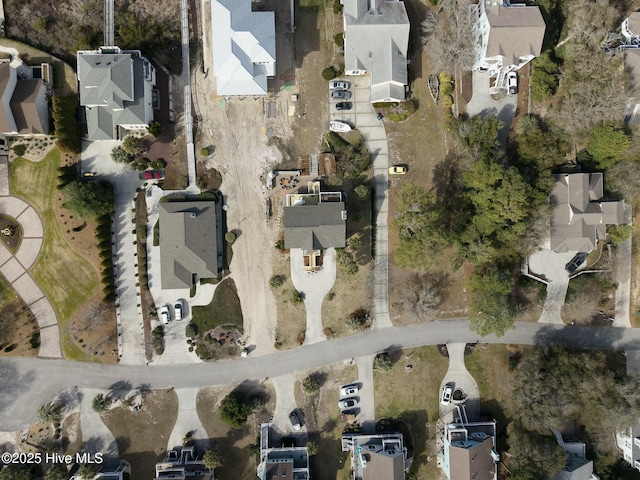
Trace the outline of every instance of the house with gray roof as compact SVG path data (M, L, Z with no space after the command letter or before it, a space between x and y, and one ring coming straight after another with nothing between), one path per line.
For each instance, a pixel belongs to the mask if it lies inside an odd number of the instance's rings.
M551 219L550 248L557 252L577 251L588 252L596 248L598 240L605 240L607 225L617 225L625 223L625 205L623 201L604 201L604 180L602 172L595 173L566 173L554 175L555 184L551 196L551 201L555 204Z
M191 446L179 447L167 452L164 461L157 463L155 467L155 479L158 480L214 480L214 471L206 467L201 457L196 454L195 447Z
M26 135L49 134L49 105L47 95L47 84L43 78L43 69L49 71L49 64L42 64L35 67L25 65L21 59L15 57L10 61L0 62L0 134Z
M212 0L211 4L213 65L217 94L222 96L245 95L266 95L268 90L268 78L275 76L276 54L275 29L275 12L255 12L251 10L251 0Z
M351 434L343 434L341 441L342 451L350 452L351 462L352 480L404 480L407 466L407 450L403 442L403 437L401 433L390 433L370 435L349 433Z
M565 442L561 433L556 431L554 434L558 443L565 453L567 457L567 461L562 470L553 476L551 480L598 480L599 477L593 473L593 461L586 460L586 443L578 441L570 442Z
M319 182L310 182L308 189L309 193L296 193L287 195L285 204L283 225L285 248L290 249L297 248L302 249L305 260L305 268L311 270L319 267L323 251L329 248L344 248L346 244L346 227L347 213L341 192L321 192Z
M520 69L536 57L540 55L546 27L544 20L538 6L527 6L523 4L517 4L511 5L507 0L503 3L481 0L475 8L476 19L473 27L476 39L474 70L487 71L496 79L493 89L502 88L506 74Z
M405 99L405 93L408 82L407 67L407 56L410 25L404 2L400 0L343 0L345 75L370 75L371 102L399 102Z
M174 202L160 202L159 207L159 241L161 261L161 284L163 289L169 289L190 288L203 278L217 278L222 264L222 243L219 205L214 201L176 201Z
M153 91L156 81L156 72L151 63L136 50L124 51L114 45L93 50L77 52L77 74L80 97L80 105L84 107L87 125L87 140L105 140L122 139L130 131L145 130L153 118Z
M441 467L449 480L497 480L497 463L500 458L496 450L496 420L485 422L454 422L445 425L442 433L441 440L443 446L439 454Z

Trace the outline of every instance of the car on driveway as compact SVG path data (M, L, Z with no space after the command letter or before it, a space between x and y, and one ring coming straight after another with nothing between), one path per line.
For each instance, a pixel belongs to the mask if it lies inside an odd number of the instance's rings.
M332 121L330 121L329 126L329 130L333 132L348 132L352 130L352 127L348 123L336 120Z
M343 386L342 386L340 390L340 395L344 397L349 397L354 395L358 393L359 389L359 387L355 384L348 384Z
M329 82L329 89L334 90L347 90L351 87L350 86L349 82L343 81L333 81Z
M174 305L175 317L176 320L181 320L183 315L183 305L182 300L177 300Z
M507 74L507 94L510 95L517 95L518 89L518 77L516 71L512 71Z
M586 260L588 255L586 252L579 252L574 256L570 262L566 264L565 269L569 274L572 274L582 266Z
M349 100L351 97L351 92L344 90L336 90L331 93L331 98L334 99Z
M162 170L146 170L148 171L144 171L142 176L144 181L145 180L160 180L164 178L164 171Z
M345 110L351 110L352 108L352 103L348 102L340 102L336 104L336 110L340 110L338 111Z
M442 392L441 399L441 404L444 405L448 405L451 401L452 396L453 392L453 384L451 383L446 383L444 387Z
M163 324L167 325L171 320L170 312L168 307L169 306L165 305L160 308L160 318Z
M346 409L350 409L354 407L358 404L358 399L354 398L345 398L347 399L340 400L338 403L339 408L343 410Z
M289 420L294 430L295 431L299 431L301 428L301 424L300 419L299 419L297 410L293 410L289 415Z
M396 175L404 174L407 172L407 168L405 166L399 165L395 165L391 167L389 167L389 174Z

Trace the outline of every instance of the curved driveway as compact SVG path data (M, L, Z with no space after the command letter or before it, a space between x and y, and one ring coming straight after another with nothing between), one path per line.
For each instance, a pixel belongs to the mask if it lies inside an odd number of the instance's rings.
M14 218L21 225L23 233L21 243L15 255L0 241L0 271L16 292L30 309L38 322L40 334L40 343L39 356L51 358L62 358L60 343L60 336L57 317L51 303L27 271L33 266L39 255L42 247L44 229L41 219L33 207L25 201L19 198L11 196L0 196L0 212Z
M77 385L84 388L107 388L118 381L126 380L134 386L143 385L147 388L189 388L212 385L236 385L246 380L280 376L296 371L302 371L352 358L374 354L390 348L409 348L424 345L483 342L505 344L562 344L570 348L640 350L640 330L625 328L604 328L569 326L521 322L501 338L492 335L482 338L470 329L467 320L434 321L413 326L382 328L359 334L257 357L231 359L214 363L162 366L115 365L23 358L0 358L0 375L3 379L3 387L0 391L0 431L17 430L31 424L37 415L37 407L49 400L69 385Z

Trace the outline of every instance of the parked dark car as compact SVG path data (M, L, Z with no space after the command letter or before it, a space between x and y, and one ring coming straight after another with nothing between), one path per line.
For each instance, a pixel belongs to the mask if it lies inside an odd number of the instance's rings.
M298 414L297 410L293 410L289 415L289 419L294 430L295 431L299 431L301 428L301 423Z
M336 104L336 109L339 110L351 110L352 108L352 103L348 102L340 102Z
M581 267L586 260L588 255L586 252L579 252L574 256L570 262L566 264L565 268L568 273L572 274Z

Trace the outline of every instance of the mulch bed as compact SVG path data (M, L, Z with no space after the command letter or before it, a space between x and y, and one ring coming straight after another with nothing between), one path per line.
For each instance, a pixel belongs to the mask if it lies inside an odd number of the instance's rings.
M13 252L15 253L17 249L20 244L22 237L22 229L19 223L18 223L13 219L5 215L0 215L0 237L5 245ZM5 228L13 228L13 233L8 236L1 233Z

